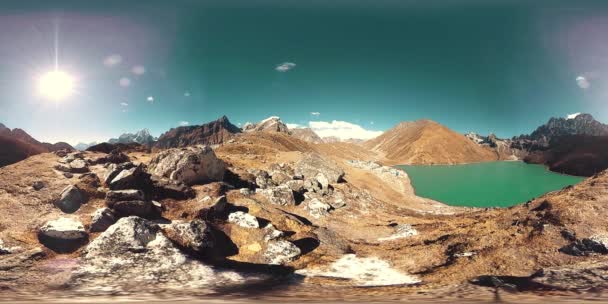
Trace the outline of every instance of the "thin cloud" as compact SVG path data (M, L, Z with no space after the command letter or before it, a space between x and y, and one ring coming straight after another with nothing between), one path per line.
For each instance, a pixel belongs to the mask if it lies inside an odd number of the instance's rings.
M588 81L586 77L582 76L578 76L576 79L577 85L582 89L588 89L591 85L589 81Z
M321 115L321 113L319 112L311 112L310 114L313 116L317 116L317 117Z
M137 66L133 66L131 70L132 73L138 76L145 74L146 70L144 66L140 65L135 65Z
M334 120L330 122L320 121L309 121L309 127L316 133L321 137L336 137L342 140L353 139L360 139L364 140L373 138L378 136L382 134L382 131L378 131L370 130L366 129L359 125L350 122Z
M288 128L289 129L294 129L303 128L304 126L299 124L293 123L286 123L286 125Z
M148 96L146 100L148 101L146 102L153 103L154 103L154 99L155 100L153 96Z
M125 88L130 86L131 82L131 80L130 79L126 77L122 77L119 81L119 85L122 87L126 87Z
M119 104L123 107L127 107L129 104L126 102L122 102Z
M188 126L190 123L187 121L180 121L179 124L181 126Z
M296 64L291 62L285 62L281 64L280 64L277 66L276 66L275 70L281 72L286 72L296 67Z

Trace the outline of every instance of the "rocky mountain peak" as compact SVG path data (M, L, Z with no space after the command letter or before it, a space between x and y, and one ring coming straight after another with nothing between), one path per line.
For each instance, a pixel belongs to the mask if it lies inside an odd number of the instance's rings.
M523 135L518 138L524 139L540 141L548 143L550 141L554 138L560 136L573 135L608 136L608 125L603 124L594 119L592 115L588 114L579 114L573 118L552 118L545 124L539 127L529 135Z
M289 133L289 130L286 124L277 116L272 116L263 120L256 124L248 123L242 129L247 132L255 131L274 132L278 132Z
M168 148L183 147L201 144L210 145L221 144L231 138L236 134L240 133L241 129L231 123L225 115L216 120L202 125L186 126L173 128L161 135L158 139L155 145L158 148Z

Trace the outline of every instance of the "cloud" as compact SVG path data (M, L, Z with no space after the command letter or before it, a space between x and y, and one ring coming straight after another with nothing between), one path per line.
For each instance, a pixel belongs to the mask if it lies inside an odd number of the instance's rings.
M155 100L153 96L148 96L146 100L150 103L154 103L154 99Z
M310 114L313 116L320 116L321 113L319 112L311 112Z
M296 64L291 62L285 62L281 64L280 64L277 66L276 66L275 70L281 72L286 72L296 67Z
M188 126L190 123L187 121L180 121L179 124L181 126Z
M316 133L321 137L329 137L334 136L340 138L341 140L352 139L370 139L378 136L382 134L382 131L377 131L369 130L365 129L359 125L344 121L337 121L335 120L331 122L319 121L309 121L309 127Z
M122 77L119 81L119 85L122 87L129 87L131 83L131 80L130 79L126 77Z
M145 74L146 70L144 66L140 65L135 65L137 66L133 66L131 70L132 73L138 76Z
M118 54L112 54L103 59L103 64L107 67L113 67L119 65L122 61L122 56Z
M591 85L589 81L588 81L586 77L582 76L578 76L576 79L577 84L580 88L584 89L588 89Z
M119 104L123 107L127 107L129 104L126 102L122 102Z
M299 124L293 123L286 123L286 125L288 128L289 129L294 129L303 128L304 126Z
M190 97L191 95L192 94L188 91L184 92L184 94L185 97Z
M577 117L577 116L581 114L580 112L576 113L570 114L567 115L567 119L573 119Z

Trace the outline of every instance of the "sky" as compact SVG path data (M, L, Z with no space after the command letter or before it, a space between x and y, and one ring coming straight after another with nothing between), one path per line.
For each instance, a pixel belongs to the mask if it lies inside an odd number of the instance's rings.
M101 141L147 127L155 137L173 127L201 124L227 115L234 124L259 121L269 116L279 116L291 126L310 126L325 135L371 138L402 121L433 119L459 132L496 133L500 138L529 133L552 117L564 117L577 112L590 113L600 121L608 122L608 1L405 0L265 1L242 0L104 1L26 1L1 0L0 8L0 122L12 128L22 128L39 140L77 142ZM43 76L56 69L73 78L73 93L61 99L53 99L40 89Z

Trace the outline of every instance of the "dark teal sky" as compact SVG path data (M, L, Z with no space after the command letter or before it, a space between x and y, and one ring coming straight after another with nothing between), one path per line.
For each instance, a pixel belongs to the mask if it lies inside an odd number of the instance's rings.
M184 120L197 125L225 114L235 123L260 120L271 115L279 115L285 122L303 124L311 120L352 122L370 130L385 130L402 121L430 118L460 132L496 133L503 138L528 133L551 117L586 111L608 123L606 106L608 55L608 6L598 1L220 1L124 1L1 1L0 7L0 121L11 127L22 127L39 139L76 141L97 140L148 127L155 136ZM33 94L36 76L53 66L55 27L58 31L60 67L77 77L78 94L58 103L49 102ZM111 67L103 66L104 57L119 54L123 61ZM297 66L286 72L275 71L275 67L284 62L293 62ZM134 65L145 66L145 74L137 76L130 71ZM578 76L584 76L590 87L583 89L576 82ZM130 79L129 87L121 87L118 80L124 76ZM154 103L145 101L148 96L154 96Z

